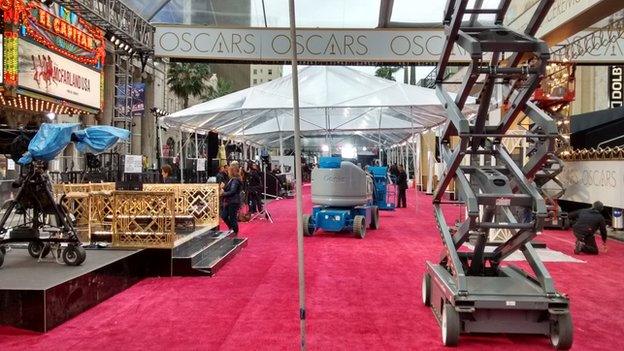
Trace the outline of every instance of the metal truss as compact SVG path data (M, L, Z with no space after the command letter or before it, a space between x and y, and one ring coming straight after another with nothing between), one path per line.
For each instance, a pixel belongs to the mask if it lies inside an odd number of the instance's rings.
M521 249L545 294L556 294L550 276L531 246L531 241L541 229L548 214L546 205L536 186L532 181L554 150L558 133L556 122L529 100L545 73L550 55L548 45L533 37L554 0L542 0L524 32L520 33L503 27L502 22L511 1L503 0L495 9L467 8L469 0L449 0L445 12L444 22L447 40L437 67L436 91L446 110L450 121L443 129L440 141L440 153L446 167L434 194L434 210L445 248L441 254L440 264L454 276L459 294L468 294L467 276L498 276L501 261ZM445 89L444 73L449 65L449 58L456 43L469 53L472 59L457 95L454 99ZM452 232L443 213L443 204L458 202L444 200L443 195L453 180L458 188L459 197L467 208L468 217ZM523 168L517 165L501 141L505 138L530 138L534 143L534 150ZM509 108L498 121L489 118L489 106L492 101L495 84L507 84L511 90ZM479 77L483 77L477 101L479 105L476 117L471 121L461 112ZM485 252L489 230L508 229L512 234L509 239L497 245L492 252ZM523 135L512 134L510 130L522 112L531 120L531 130ZM483 14L495 15L495 22L491 25L482 24L477 17ZM474 247L468 251L457 251L468 239L473 239ZM493 160L490 165L481 164L482 154ZM455 147L451 146L451 137L458 139ZM531 212L530 219L524 216Z
M133 67L132 55L127 55L115 54L115 91L114 98L115 106L113 114L112 125L114 126L132 131L133 123L133 116L132 112L133 102L131 91L134 82L133 75ZM116 151L121 154L131 154L131 138L118 144Z
M124 41L138 52L153 52L153 41L155 28L126 5L120 0L56 0L56 2L77 13L86 20L114 35Z

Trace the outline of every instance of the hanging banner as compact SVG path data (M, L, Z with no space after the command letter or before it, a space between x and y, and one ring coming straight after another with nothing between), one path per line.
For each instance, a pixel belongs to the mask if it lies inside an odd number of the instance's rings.
M609 98L610 108L621 107L624 102L624 87L623 83L624 69L624 65L619 65L615 66L609 66L608 73L608 94Z
M116 103L115 107L121 115L131 114L132 116L139 115L143 115L145 108L145 83L134 83L133 85L121 86L116 87ZM128 107L126 107L126 97L128 97Z
M72 61L25 40L19 40L19 86L33 91L42 93L95 108L100 108L100 72Z
M624 162L620 161L570 161L565 163L565 166L560 178L566 190L562 199L572 201L590 204L596 201L601 201L606 206L620 208L624 208Z
M438 61L445 42L445 36L442 29L418 30L366 29L298 29L296 46L300 61L307 63L340 62L354 62L423 63L434 64ZM290 50L291 46L289 29L244 28L240 29L173 25L157 25L154 40L155 56L191 59L248 61L261 62L288 62L291 58ZM469 62L470 58L462 48L455 46L450 60L454 62Z

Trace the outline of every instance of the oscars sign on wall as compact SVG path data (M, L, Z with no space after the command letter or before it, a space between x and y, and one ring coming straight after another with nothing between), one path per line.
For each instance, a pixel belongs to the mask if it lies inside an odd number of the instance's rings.
M100 108L100 72L63 57L39 46L21 39L19 45L19 85L24 88L78 103L93 108Z

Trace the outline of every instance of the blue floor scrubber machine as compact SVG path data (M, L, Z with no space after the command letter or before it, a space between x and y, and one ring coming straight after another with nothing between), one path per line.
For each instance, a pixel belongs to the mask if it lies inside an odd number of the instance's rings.
M357 238L365 238L366 228L377 229L379 225L379 208L373 203L373 179L369 174L351 162L343 161L338 157L321 157L318 167L312 171L312 197L313 209L311 215L304 215L303 222L304 235L311 237L318 228L330 232L352 231Z

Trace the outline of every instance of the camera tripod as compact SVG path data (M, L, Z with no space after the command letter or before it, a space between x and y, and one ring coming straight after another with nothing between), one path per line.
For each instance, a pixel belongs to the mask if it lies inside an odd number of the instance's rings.
M83 263L87 254L78 237L69 214L64 206L56 202L52 193L50 181L45 171L46 163L42 161L35 161L29 165L28 173L12 185L19 190L15 199L9 200L2 207L5 211L0 220L0 267L3 263L6 252L6 245L11 243L28 242L28 252L34 258L41 259L51 253L71 266L77 266Z

